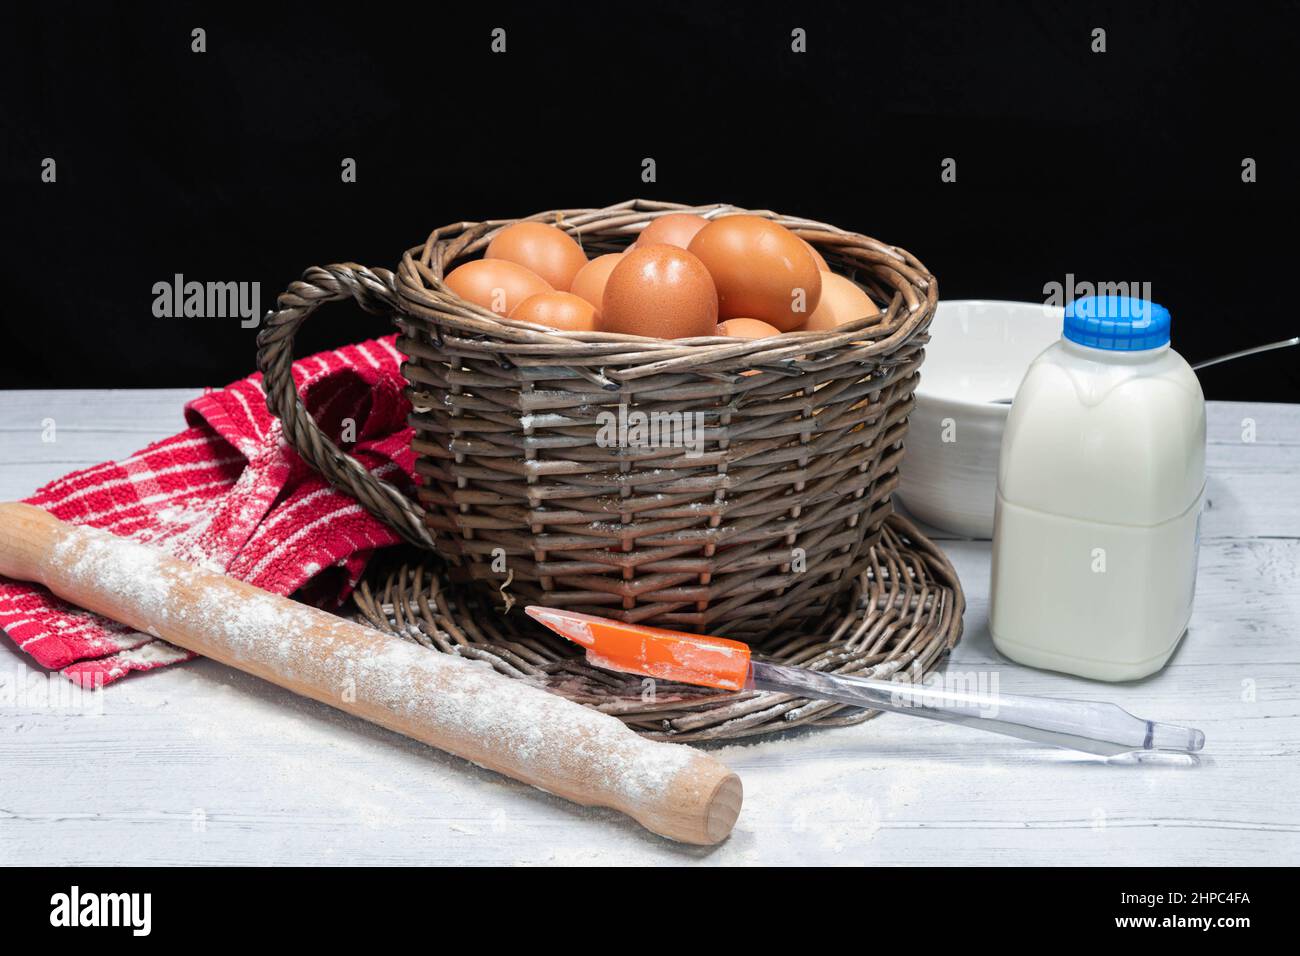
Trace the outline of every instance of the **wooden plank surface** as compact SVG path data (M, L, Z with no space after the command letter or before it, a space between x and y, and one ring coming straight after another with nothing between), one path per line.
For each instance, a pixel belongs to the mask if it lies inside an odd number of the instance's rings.
M272 863L614 864L857 863L1281 864L1300 864L1300 634L1300 406L1210 404L1210 506L1204 521L1196 608L1189 634L1167 670L1143 682L1108 686L1022 668L999 659L987 635L988 542L944 540L968 593L966 636L947 666L982 675L1003 691L1114 700L1140 715L1202 727L1209 743L1201 761L1119 765L962 729L889 715L860 726L710 748L743 776L747 801L732 839L714 849L686 848L655 838L612 812L584 810L206 660L128 678L85 700L70 700L65 680L45 675L5 640L0 647L0 863ZM179 408L198 390L0 393L0 499L19 498L68 470L124 454L184 427ZM55 422L55 442L41 441L45 419Z

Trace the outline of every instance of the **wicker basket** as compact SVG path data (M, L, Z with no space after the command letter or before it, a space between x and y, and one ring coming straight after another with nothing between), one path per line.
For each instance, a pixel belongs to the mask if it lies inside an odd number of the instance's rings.
M565 333L503 318L449 294L441 280L459 261L482 252L497 230L518 220L455 224L435 230L423 246L406 251L396 274L348 263L309 270L281 296L259 338L259 362L271 411L282 419L285 438L308 462L419 546L431 549L476 582L485 600L542 604L759 642L772 633L833 614L869 567L891 505L909 412L937 295L936 281L914 257L900 249L825 224L759 211L817 246L831 265L867 288L882 312L831 332L798 332L763 341L715 337L669 341L607 333ZM302 408L290 373L294 332L318 305L351 296L368 310L396 314L413 412L419 502L375 478L325 437ZM592 254L625 248L652 218L683 210L710 217L748 211L725 205L690 207L638 200L603 209L549 211L529 218L566 228ZM620 408L647 413L699 413L706 427L699 455L677 447L607 447L597 438Z

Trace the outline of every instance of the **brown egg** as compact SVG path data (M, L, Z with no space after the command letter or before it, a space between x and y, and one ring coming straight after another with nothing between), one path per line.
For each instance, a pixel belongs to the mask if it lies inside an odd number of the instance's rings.
M622 259L624 253L611 253L599 256L587 262L574 277L569 291L588 301L597 309L601 308L603 294L609 274Z
M659 244L634 248L625 254L609 275L602 301L600 324L603 331L624 333L668 339L710 335L715 332L718 315L717 294L708 271L694 255L678 247Z
M450 291L462 298L504 316L508 316L518 304L532 295L553 290L547 282L534 272L513 262L499 259L484 259L468 262L458 267L445 277L444 282Z
M551 291L535 294L521 302L510 314L510 318L546 326L563 331L597 331L597 313L595 307L585 299L571 293Z
M801 238L801 240L811 253L818 266L819 270L823 272L830 272L831 270L825 259L817 249L811 244Z
M505 228L492 239L484 257L491 259L502 259L516 263L529 269L543 278L556 290L568 291L577 272L586 265L587 259L580 246L569 234L554 226L538 222L520 222Z
M708 224L708 220L698 215L682 213L672 213L652 220L637 238L635 245L646 246L657 244L667 244L686 249L696 234Z
M823 281L821 298L817 308L803 326L803 330L816 331L827 331L865 316L873 316L879 313L878 307L860 287L845 277L835 273L827 273L822 276Z
M781 334L777 328L768 323L750 318L740 317L719 322L716 334L751 339L764 338Z
M796 329L816 310L821 294L822 274L806 243L780 225L756 216L736 215L717 219L700 231L691 242L688 250L702 261L712 276L718 293L719 313L723 319L749 317L768 322L784 332Z

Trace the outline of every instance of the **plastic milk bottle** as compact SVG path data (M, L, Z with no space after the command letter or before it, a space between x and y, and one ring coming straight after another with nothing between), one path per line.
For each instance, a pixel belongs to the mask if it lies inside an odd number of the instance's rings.
M1034 359L1014 399L1001 446L994 529L990 622L994 644L1003 655L1024 664L1107 681L1137 679L1163 668L1187 627L1192 607L1205 479L1206 420L1201 385L1187 362L1170 348L1170 314L1164 307L1137 298L1105 296L1079 299L1065 309L1063 338Z

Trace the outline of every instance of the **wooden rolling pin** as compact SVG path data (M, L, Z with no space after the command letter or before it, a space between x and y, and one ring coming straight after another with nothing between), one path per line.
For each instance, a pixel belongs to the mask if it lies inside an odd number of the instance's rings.
M715 844L729 835L740 808L743 791L738 777L719 761L690 747L644 740L617 720L523 682L494 673L488 665L432 651L166 555L163 551L99 531L68 525L34 506L0 503L0 575L40 583L69 602L577 803L616 808L656 833L691 844Z

